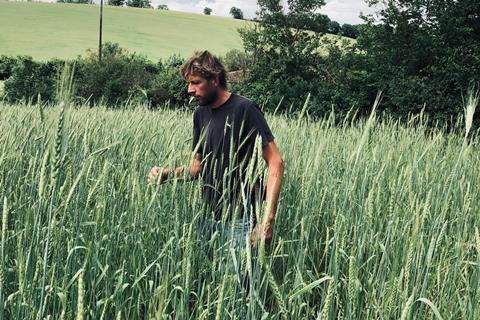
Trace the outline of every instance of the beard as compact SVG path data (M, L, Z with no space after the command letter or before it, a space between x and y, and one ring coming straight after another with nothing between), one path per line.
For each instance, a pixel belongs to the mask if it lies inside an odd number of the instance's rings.
M195 97L195 98L200 106L206 106L212 104L218 97L218 91L216 90L212 90L211 92L207 93L203 96L201 96Z

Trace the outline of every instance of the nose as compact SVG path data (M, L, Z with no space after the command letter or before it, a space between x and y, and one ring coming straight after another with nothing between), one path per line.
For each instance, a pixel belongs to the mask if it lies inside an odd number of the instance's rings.
M193 95L195 94L195 90L193 86L190 84L188 84L188 88L187 91L189 95Z

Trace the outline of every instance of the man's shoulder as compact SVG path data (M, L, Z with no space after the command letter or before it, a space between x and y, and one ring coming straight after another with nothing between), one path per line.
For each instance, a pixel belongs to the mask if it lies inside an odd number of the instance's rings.
M234 98L234 103L242 107L245 107L256 106L256 103L252 100L241 95L235 93L231 93Z
M256 116L260 114L264 116L264 112L256 102L250 99L243 96L237 94L238 99L240 108L237 109L241 110L244 114L247 114L251 116Z
M242 114L242 117L250 117L251 114L257 114L259 111L262 115L264 113L263 112L255 101L252 100L243 96L236 94L235 95L235 109Z

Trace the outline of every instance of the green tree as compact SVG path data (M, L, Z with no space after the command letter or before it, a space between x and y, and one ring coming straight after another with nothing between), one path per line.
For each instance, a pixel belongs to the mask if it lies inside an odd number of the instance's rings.
M93 4L93 0L57 0L57 3L69 3L86 4Z
M150 0L129 0L126 2L127 6L141 8L151 8L151 4Z
M334 34L339 34L341 29L341 28L340 24L336 21L332 21L334 20L330 21L329 22L327 28L329 33Z
M245 83L244 93L259 98L267 95L275 105L283 96L287 102L301 102L309 92L316 91L316 86L321 57L319 48L322 34L327 30L328 17L317 12L325 2L321 0L306 1L302 0L289 0L289 10L285 10L280 0L258 0L259 9L258 16L260 20L257 24L240 30L240 35L243 41L245 50L250 57L254 60L249 75L250 80Z
M55 87L59 70L63 67L63 62L55 59L47 62L36 62L30 57L22 56L17 58L17 62L12 68L10 77L5 81L4 88L5 96L7 100L13 102L25 99L27 100L40 98L43 101L52 101L55 97Z
M367 25L358 37L358 47L370 62L371 79L376 79L368 86L381 87L384 91L383 107L393 112L405 114L420 112L423 108L435 120L445 121L463 114L462 97L470 85L480 83L480 2L476 0L445 1L441 0L383 0L381 9L377 14L377 18L373 16L366 17ZM373 5L379 1L369 1Z
M169 9L168 5L164 4L161 4L157 6L157 9L160 10L169 10Z
M20 57L16 57L3 55L0 55L0 81L8 79L12 74L13 69L19 61L24 60Z
M173 105L187 105L190 97L186 89L185 80L179 71L180 66L186 61L178 55L174 55L162 61L160 72L156 76L148 91L148 97L151 102L152 106L159 106L169 101Z
M206 15L211 15L212 11L212 9L208 7L206 7L203 9L203 13Z
M244 71L251 65L252 61L251 61L249 56L246 55L243 51L236 49L231 49L222 57L222 61L225 67L229 72L233 71L244 70Z
M340 33L341 35L347 37L355 39L358 37L359 32L357 27L353 25L349 24L344 24L341 26Z
M236 7L232 7L230 10L230 15L235 19L241 19L241 21L244 17L243 13L241 9Z
M125 4L125 0L108 0L108 4L112 6L123 6Z
M143 92L147 91L158 70L157 66L148 61L146 57L129 52L123 49L116 43L105 42L103 46L103 56L102 61L98 61L96 51L88 51L86 58L80 58L76 60L76 76L75 78L77 95L86 99L92 104L101 101L112 106L123 102L132 97L137 98L144 96Z

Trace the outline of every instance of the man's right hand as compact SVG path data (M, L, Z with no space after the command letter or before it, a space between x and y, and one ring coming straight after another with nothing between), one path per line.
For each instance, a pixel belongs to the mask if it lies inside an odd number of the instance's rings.
M161 168L159 167L153 167L150 171L148 175L147 181L149 184L154 183L161 183L165 181L167 179L168 175L168 169L164 169L161 173L161 175L159 178L158 176L161 170Z

